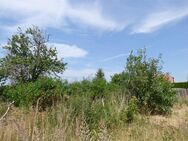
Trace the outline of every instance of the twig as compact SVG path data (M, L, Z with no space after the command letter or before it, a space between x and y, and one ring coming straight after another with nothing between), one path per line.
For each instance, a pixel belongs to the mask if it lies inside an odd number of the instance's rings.
M0 121L5 117L10 109L12 104L14 104L14 101L9 104L7 109L3 116L0 118Z

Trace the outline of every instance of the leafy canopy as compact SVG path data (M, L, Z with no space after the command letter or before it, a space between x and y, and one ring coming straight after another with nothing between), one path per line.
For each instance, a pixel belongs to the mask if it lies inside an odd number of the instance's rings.
M1 68L1 72L3 72L3 76L8 78L14 82L26 82L35 81L42 76L44 76L48 74L53 74L62 73L65 69L66 64L62 60L58 60L57 56L57 52L56 49L51 47L47 44L49 40L49 35L46 34L41 30L37 27L33 26L35 27L29 28L24 32L19 28L18 29L18 33L12 36L8 41L7 45L2 48L7 49L8 53L5 58L1 58L0 66Z

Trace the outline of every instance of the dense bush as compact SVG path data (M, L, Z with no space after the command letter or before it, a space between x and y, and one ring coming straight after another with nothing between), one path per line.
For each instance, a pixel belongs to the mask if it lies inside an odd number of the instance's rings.
M152 113L168 113L172 107L175 101L176 97L175 93L172 89L172 85L165 79L163 74L161 70L162 68L160 64L160 58L156 59L154 58L150 58L148 59L146 55L146 50L138 50L138 55L134 55L133 52L130 55L127 60L127 62L125 70L122 74L123 81L122 82L123 85L128 92L130 96L135 96L138 100L138 106L141 112Z
M172 84L167 81L162 77L157 77L155 84L154 82L150 91L149 96L147 101L148 107L149 112L155 114L165 114L171 112L171 108L172 108L177 99L176 98L176 94L175 90L172 89Z
M15 105L18 106L24 106L28 107L32 105L33 106L35 106L37 103L38 101L38 106L42 109L43 109L49 106L55 105L56 102L62 97L63 93L63 85L61 81L49 78L41 78L34 82L30 82L17 85L9 86L7 86L3 92L4 98L5 98L10 101L15 101Z

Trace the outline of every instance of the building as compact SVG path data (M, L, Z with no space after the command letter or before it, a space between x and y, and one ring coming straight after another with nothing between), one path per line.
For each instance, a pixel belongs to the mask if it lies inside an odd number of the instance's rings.
M164 76L165 79L170 82L173 83L175 82L174 77L172 77L169 73L165 73Z

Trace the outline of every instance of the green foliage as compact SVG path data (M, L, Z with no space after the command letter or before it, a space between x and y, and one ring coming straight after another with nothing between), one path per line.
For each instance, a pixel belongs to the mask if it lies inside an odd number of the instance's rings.
M34 82L30 82L22 84L10 86L7 86L4 91L4 96L7 100L11 101L15 101L15 105L20 106L28 107L31 106L36 106L36 105L42 110L46 108L56 104L61 98L63 94L63 85L61 81L48 78L41 78Z
M101 102L99 101L92 104L93 105L88 106L85 112L85 116L86 122L89 126L90 130L94 129L98 129L100 121L102 120L103 117L104 119L104 110L105 110Z
M60 60L58 60L57 55L57 51L48 45L47 43L49 40L49 35L44 34L38 27L34 27L32 28L28 28L24 33L19 27L18 33L12 36L9 40L6 46L2 47L8 51L8 54L3 58L1 58L0 67L0 76L4 75L4 78L8 77L13 82L24 82L35 81L42 76L46 76L47 74L51 74L62 73L65 69L66 63L64 63Z
M68 86L66 90L67 95L87 95L92 93L92 81L88 80L83 80L79 82L75 82L68 84Z
M151 113L156 114L165 114L171 112L171 109L176 101L177 101L176 96L176 94L175 90L172 89L172 84L167 81L161 76L157 78L155 83L153 83L148 100L148 111L149 109Z
M124 72L122 72L118 74L113 74L115 75L111 76L111 80L110 84L113 86L113 90L118 91L120 91L124 93L127 93L127 88L125 87L127 83L128 75L127 77L128 74L123 71Z
M118 74L117 73L112 76L111 77L111 83L116 85L121 86L122 82L122 73Z
M98 79L105 79L105 75L102 69L101 68L99 69L98 70L95 77Z
M177 82L173 84L174 86L172 87L177 88L188 88L188 82Z
M136 98L137 97L132 97L128 103L128 106L125 112L126 114L126 121L129 123L133 122L136 118L136 117L138 114L138 108L137 104L138 102Z
M171 107L172 107L176 97L171 85L170 84L164 77L162 72L161 71L160 58L156 59L154 58L150 58L148 59L146 55L146 50L139 50L137 55L133 55L133 51L130 55L127 60L127 62L125 70L123 74L125 79L123 79L123 84L127 91L129 92L130 96L135 96L138 100L138 105L141 112L162 113L166 113L170 112Z
M101 68L100 70L99 68L98 72L97 72L95 77L92 82L92 89L94 96L93 94L93 99L100 98L104 97L106 88L107 88L106 85L107 87L107 83L104 76L105 76Z

